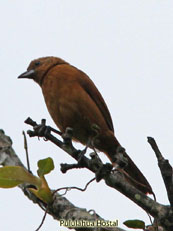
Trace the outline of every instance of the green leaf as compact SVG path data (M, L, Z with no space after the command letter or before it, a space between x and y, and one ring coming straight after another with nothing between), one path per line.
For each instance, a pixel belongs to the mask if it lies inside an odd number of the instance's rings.
M39 168L37 172L40 177L45 176L43 175L47 174L54 169L54 163L52 159L53 158L47 157L49 158L43 159L38 161L38 166Z
M41 200L48 204L50 204L53 200L52 192L51 191L44 176L39 178L41 179L42 182L42 185L41 186L38 190L30 188L29 190L33 193Z
M52 193L50 189L44 176L38 177L35 176L28 172L24 167L18 166L6 166L0 168L0 188L11 188L16 186L22 183L28 183L32 185L36 186L36 189L31 188L27 188L32 192L39 198L43 201L48 204L52 202L53 198Z
M31 174L24 168L20 166L5 166L0 168L0 187L3 188L11 188L16 186L22 183L29 183L34 185L39 188L40 186L41 188L41 179Z
M123 223L123 224L127 226L128 228L139 229L145 229L145 223L141 220L128 220Z

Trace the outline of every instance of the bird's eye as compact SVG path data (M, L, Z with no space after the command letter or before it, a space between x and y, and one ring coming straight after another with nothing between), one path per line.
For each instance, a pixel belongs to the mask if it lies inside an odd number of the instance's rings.
M36 61L35 64L35 66L39 66L40 65L40 61Z

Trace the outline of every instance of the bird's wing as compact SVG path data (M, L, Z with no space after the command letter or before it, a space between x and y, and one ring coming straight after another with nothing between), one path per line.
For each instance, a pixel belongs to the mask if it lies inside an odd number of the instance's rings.
M87 93L90 96L97 106L102 114L110 130L114 132L114 129L110 113L106 104L103 98L93 82L92 81L86 74L81 71L82 73L82 77L80 74L79 80L80 84Z

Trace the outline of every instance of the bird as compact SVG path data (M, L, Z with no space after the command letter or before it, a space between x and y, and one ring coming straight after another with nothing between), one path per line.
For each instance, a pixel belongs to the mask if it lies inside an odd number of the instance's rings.
M54 122L61 132L65 132L66 128L69 127L73 129L73 140L77 141L85 145L87 145L106 154L113 165L116 165L116 157L117 149L121 146L115 135L111 115L104 99L92 80L84 72L60 58L51 56L43 57L31 61L26 71L17 77L20 79L24 78L33 79L41 87L45 102L48 110ZM125 174L131 178L134 186L140 191L145 194L153 194L151 186L145 177L125 151L122 155L127 159L127 163L123 170Z

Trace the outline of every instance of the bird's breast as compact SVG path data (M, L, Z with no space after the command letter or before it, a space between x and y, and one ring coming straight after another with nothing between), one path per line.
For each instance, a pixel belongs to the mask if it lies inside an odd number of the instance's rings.
M101 132L109 130L106 122L99 108L91 97L88 93L80 84L80 83L76 77L77 71L73 72L73 69L71 69L71 72L63 72L63 69L60 73L56 68L54 72L53 70L45 79L42 85L42 90L47 107L50 114L55 123L60 130L64 132L67 127L71 127L73 130L73 135L75 139L84 144L88 142L89 138L95 134L95 130L93 128L93 124L99 127Z

